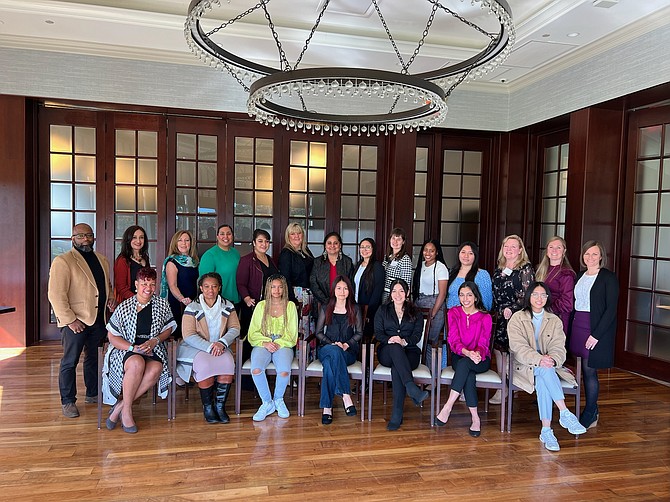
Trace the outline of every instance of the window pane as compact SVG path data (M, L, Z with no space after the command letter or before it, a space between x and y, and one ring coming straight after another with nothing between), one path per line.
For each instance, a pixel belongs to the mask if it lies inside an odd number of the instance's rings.
M415 197L414 200L414 216L413 214L414 219L425 220L426 218L426 213L425 209L426 203L426 199L423 197Z
M135 186L118 186L114 188L116 192L115 207L115 211L127 211L134 212L136 211L135 196Z
M344 170L346 171L342 171L342 193L356 194L359 192L358 187L358 171L348 171Z
M177 215L176 220L176 228L179 230L189 230L192 234L196 234L196 216L187 216Z
M307 166L307 151L308 143L303 141L291 141L290 158L290 165L297 166Z
M443 197L461 197L461 176L451 175L443 175L443 182L442 193Z
M667 243L670 242L670 227L659 227L659 242ZM659 258L670 258L670 245L659 246L657 257Z
M272 164L274 163L273 158L273 139L262 139L258 138L256 141L256 163Z
M138 187L138 211L157 212L157 187Z
M80 182L96 182L96 161L95 157L78 156L75 157L75 181Z
M463 176L463 197L468 197L479 198L480 194L480 176Z
M654 323L661 326L666 327L670 327L670 295L656 294L655 297L655 302Z
M461 173L461 165L462 151L446 150L444 153L444 164L443 173Z
M374 219L376 216L376 199L373 197L360 197L359 204L360 202L359 213L359 217L363 219Z
M272 216L273 213L272 208L272 202L273 196L272 192L255 192L255 214L258 215L268 216Z
M309 210L309 216L319 218L325 218L326 214L326 210L325 208L326 204L326 200L325 195L310 195L308 200L310 205Z
M656 265L656 291L660 290L670 292L670 261L657 260Z
M563 172L559 172L559 191L558 195L561 196L565 197L567 194L567 188L568 172L566 171L561 171Z
M153 159L139 159L138 162L138 184L147 185L157 185L157 160Z
M96 154L95 128L81 127L75 127L75 153L82 154Z
M196 135L192 134L188 134L178 133L177 136L176 154L178 159L190 159L192 160L196 158L195 151L196 153Z
M115 152L117 156L135 156L135 131L131 130L116 130L116 148Z
M157 215L147 214L141 214L137 216L138 224L144 228L146 233L149 240L157 240Z
M322 192L326 191L326 169L309 169L309 191Z
M649 259L645 259L631 258L630 287L639 288L652 289L652 284L654 261Z
M196 241L216 241L216 234L217 222L216 217L208 216L198 216L197 220L198 228L197 234Z
M541 234L540 241L544 247L550 238L557 234L556 230L556 226L553 224L545 224L541 226Z
M359 221L359 241L364 238L374 238L375 234L375 221ZM357 253L352 256L352 260L354 257L358 257Z
M138 131L138 155L144 157L157 157L157 131Z
M633 229L632 250L632 254L636 255L653 257L654 255L656 236L656 231L655 227L634 226Z
M72 129L70 126L50 125L50 151L56 152L72 153Z
M552 171L557 171L559 168L559 154L560 146L553 146L545 149L545 172Z
M557 196L558 192L558 173L548 173L544 175L544 184L543 195L547 197L553 196Z
M642 224L657 224L657 212L658 194L636 194L635 199L634 219L633 223Z
M449 245L458 245L460 241L459 238L459 223L441 223L441 237L440 242Z
M423 244L424 238L425 226L425 222L419 222L415 221L413 225L413 244L418 245Z
M307 169L299 167L291 167L290 172L289 189L292 191L307 191Z
M670 193L663 193L661 196L660 220L660 224L670 224Z
M632 291L632 289L629 293L628 319L649 323L651 320L651 307L652 295L650 292Z
M235 169L235 188L253 189L253 166L245 164L236 164Z
M416 157L415 172L427 172L428 168L428 148L422 147L416 147Z
M561 145L561 160L560 169L566 170L568 169L569 155L569 144L565 144Z
M289 217L306 217L306 194L289 194Z
M198 162L198 182L201 187L210 187L215 188L217 183L217 165L212 163Z
M310 145L310 152L309 165L313 167L326 167L326 143L316 143L312 142Z
M565 223L566 219L566 213L567 199L565 198L561 198L557 200L558 204L558 209L557 222Z
M642 355L647 356L649 347L649 326L630 322L627 322L626 351Z
M260 165L256 165L256 178L255 189L273 190L273 170L272 166Z
M325 237L325 220L308 220L307 232L308 242L311 243L320 244L316 249L319 254L323 252L323 248L322 244ZM314 249L311 250L314 252Z
M253 234L253 222L252 218L248 217L235 217L234 219L235 233L236 241L251 241ZM242 255L242 252L239 248L238 250Z
M195 162L177 161L176 166L176 183L177 185L193 187L196 185L196 166Z
M361 146L361 169L368 170L377 171L377 146Z
M658 125L656 126L648 127L639 129L639 143L638 156L643 157L660 156L661 136L662 126Z
M376 195L376 179L377 177L376 172L360 172L360 194Z
M542 221L545 222L555 223L557 220L557 216L556 212L557 208L557 200L553 198L548 199L544 199L543 204Z
M459 244L460 242L467 241L479 242L479 224L475 223L462 223L460 226L460 239L454 244Z
M414 196L426 196L427 177L427 173L421 173L417 172L415 175L415 179Z
M217 211L217 196L215 190L201 189L198 192L198 213L210 213L215 214Z
M350 168L359 169L359 146L355 145L343 145L342 150L342 169Z
M115 180L117 184L135 184L135 159L124 159L116 158L116 169Z
M635 191L658 190L659 182L660 160L649 160L647 161L641 161L637 163L636 182Z
M135 215L123 214L115 214L115 239L122 239L124 231L129 227L135 224ZM140 224L144 229L148 232L147 228Z
M651 327L652 334L650 355L654 358L666 361L670 361L670 330L654 326Z
M96 211L96 193L95 186L91 185L77 184L75 187L75 210L89 210Z
M57 256L64 253L68 251L72 248L72 244L71 240L51 240L51 262Z
M255 217L254 220L255 224L254 229L262 229L268 232L272 237L272 218ZM268 253L272 254L270 249Z
M344 243L357 243L357 222L353 221L341 221L341 235Z
M195 213L197 205L196 202L196 193L195 189L177 188L176 191L176 212L181 213Z
M204 160L217 161L217 136L212 136L202 135L198 137L198 160Z
M461 205L462 207L462 213L461 217L462 221L467 222L478 222L480 218L479 217L479 200L463 200Z
M463 172L470 174L481 174L482 156L482 152L465 151L463 159Z
M352 219L357 217L358 213L358 198L355 196L341 196L341 218L347 218Z
M441 219L449 221L456 221L460 220L460 207L459 200L455 199L444 199L442 202L442 208Z
M61 212L51 211L51 238L71 238L72 234L73 224L71 212Z
M239 215L253 215L253 192L243 191L236 190L235 193L234 214ZM243 240L247 240L245 239L239 238Z
M662 190L670 190L670 156L663 159ZM666 150L666 155L670 155L670 150L668 150ZM667 146L670 149L670 145ZM670 127L668 129L670 132Z
M72 181L72 156L68 155L50 154L50 178L54 181Z
M253 162L253 138L237 137L235 139L235 162Z
M55 209L72 210L72 184L51 183L51 209Z

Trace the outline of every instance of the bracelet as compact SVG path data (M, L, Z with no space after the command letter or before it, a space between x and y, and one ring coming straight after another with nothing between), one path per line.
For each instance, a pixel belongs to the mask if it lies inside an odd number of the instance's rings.
M134 345L131 344L128 348L127 351L130 352L134 352Z

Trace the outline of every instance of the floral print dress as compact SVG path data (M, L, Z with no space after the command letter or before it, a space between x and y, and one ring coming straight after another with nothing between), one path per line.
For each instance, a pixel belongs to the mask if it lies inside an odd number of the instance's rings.
M504 317L503 312L505 308L509 308L514 313L522 309L526 290L534 280L534 270L530 262L518 268L513 269L511 274L507 275L503 273L503 269L498 268L494 271L492 283L493 293L493 305L492 310L497 316L496 327L494 337L494 347L503 352L509 352L509 341L507 331L508 320Z

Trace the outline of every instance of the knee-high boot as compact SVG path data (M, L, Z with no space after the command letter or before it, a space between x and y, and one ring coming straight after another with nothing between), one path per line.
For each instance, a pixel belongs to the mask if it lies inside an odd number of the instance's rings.
M221 423L229 423L230 419L228 415L225 410L225 405L231 385L230 383L222 383L216 382L215 401L215 409Z
M208 423L216 423L220 422L219 418L214 407L213 402L212 396L214 387L212 386L206 389L200 388L200 392L201 398L203 405L203 411L205 419Z

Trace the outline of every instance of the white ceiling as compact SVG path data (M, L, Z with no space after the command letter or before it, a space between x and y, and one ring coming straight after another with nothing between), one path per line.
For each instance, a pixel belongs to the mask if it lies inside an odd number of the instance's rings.
M0 47L42 50L194 65L201 64L187 49L182 29L190 0L0 0ZM481 80L503 88L547 75L555 67L565 67L577 55L604 50L640 32L651 20L670 19L670 0L610 0L611 8L598 7L593 0L508 0L517 30L517 41L513 52L504 65ZM397 59L369 0L333 0L301 67L313 65L346 65L391 69L398 68ZM482 42L469 31L448 28L438 15L426 44L411 69L410 74L437 68L472 54ZM268 6L290 59L294 60L324 0L272 0ZM425 25L430 4L424 0L379 0L380 7L405 59L411 54ZM276 67L276 49L263 18L248 18L230 27L233 35L220 40L235 52ZM255 4L256 0L222 0L221 16L234 15ZM479 8L461 0L449 0L459 12L480 17Z

